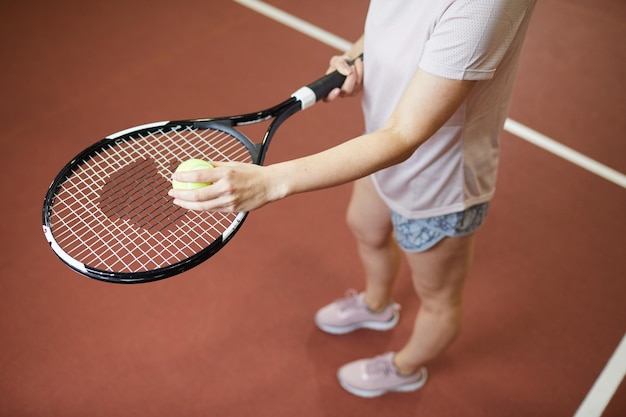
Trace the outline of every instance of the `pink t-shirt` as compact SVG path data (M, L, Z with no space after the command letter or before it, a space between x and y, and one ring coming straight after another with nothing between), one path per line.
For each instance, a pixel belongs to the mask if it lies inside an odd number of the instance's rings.
M371 0L365 27L364 61L365 69L363 106L367 132L378 130L385 124L418 67L438 77L453 79L479 80L470 95L448 122L406 161L373 174L372 178L381 196L391 209L408 218L423 218L456 212L491 199L494 193L498 162L498 138L507 115L521 49L536 0Z

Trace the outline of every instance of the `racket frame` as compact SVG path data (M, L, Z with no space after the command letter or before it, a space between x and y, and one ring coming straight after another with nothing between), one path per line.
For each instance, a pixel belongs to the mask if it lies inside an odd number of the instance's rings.
M129 272L112 272L86 265L70 256L57 242L53 233L53 227L51 219L57 191L74 172L99 151L118 143L130 141L143 137L143 134L156 131L171 131L187 128L220 130L236 138L246 147L252 158L252 163L262 166L269 145L278 127L290 116L313 105L328 95L331 90L342 85L346 77L337 72L333 72L294 92L291 97L277 105L257 112L225 117L156 122L125 129L110 135L83 150L65 165L49 186L44 199L42 214L43 233L51 248L60 260L73 270L83 275L97 280L114 283L142 283L155 281L181 273L205 261L222 248L235 234L240 228L247 216L248 212L239 212L233 221L220 236L206 247L187 258L169 265L150 270ZM255 143L234 127L264 122L272 119L261 142Z

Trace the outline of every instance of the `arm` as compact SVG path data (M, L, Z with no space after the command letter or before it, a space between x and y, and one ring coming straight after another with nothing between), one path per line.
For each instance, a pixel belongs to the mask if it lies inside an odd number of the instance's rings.
M327 188L352 181L403 161L442 126L458 108L472 89L474 82L444 79L418 70L386 125L382 129L350 140L320 153L263 167L247 164L216 163L216 169L178 174L176 179L186 181L213 182L212 186L190 191L171 191L170 195L176 198L174 203L188 209L220 211L248 211L293 194Z
M306 157L277 164L271 167L279 178L284 178L281 192L276 193L279 198L301 192L330 187L348 182L404 161L448 120L466 98L475 82L443 79L422 71L418 70L398 105L386 125L380 130L358 137L325 151Z

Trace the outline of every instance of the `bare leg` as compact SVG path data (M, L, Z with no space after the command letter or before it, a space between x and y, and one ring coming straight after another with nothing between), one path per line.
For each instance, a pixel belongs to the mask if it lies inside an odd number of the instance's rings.
M374 186L368 177L355 182L353 191L347 214L347 222L356 239L360 257L365 270L366 284L365 301L369 308L375 312L383 310L392 300L392 287L398 271L400 256L400 251L392 235L392 226L388 209L378 195Z
M394 359L395 365L402 374L411 374L428 361L436 357L451 344L460 331L462 312L462 295L465 278L472 263L475 234L459 238L446 238L430 250L420 253L407 253L407 257L412 273L413 283L421 303L412 334L408 342L402 349L398 351Z
M405 253L411 269L413 283L417 294L421 301L411 337L405 346L396 353L394 363L402 374L411 374L418 370L420 366L442 353L452 342L460 331L462 312L462 295L465 278L472 263L475 234L459 238L447 238L428 251L419 253ZM392 289L398 270L401 253L392 233L393 228L388 208L380 198L370 180L366 178L356 182L347 214L348 223L357 241L359 254L365 269L366 284L365 299L369 308L375 311L383 310L392 301Z

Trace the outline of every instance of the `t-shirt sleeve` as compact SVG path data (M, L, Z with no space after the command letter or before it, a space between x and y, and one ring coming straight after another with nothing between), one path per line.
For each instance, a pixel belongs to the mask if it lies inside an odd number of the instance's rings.
M444 78L464 80L483 80L492 78L499 64L502 60L516 35L524 16L531 8L531 1L523 0L473 0L469 1L453 1L436 22L428 39L419 66L425 71Z

